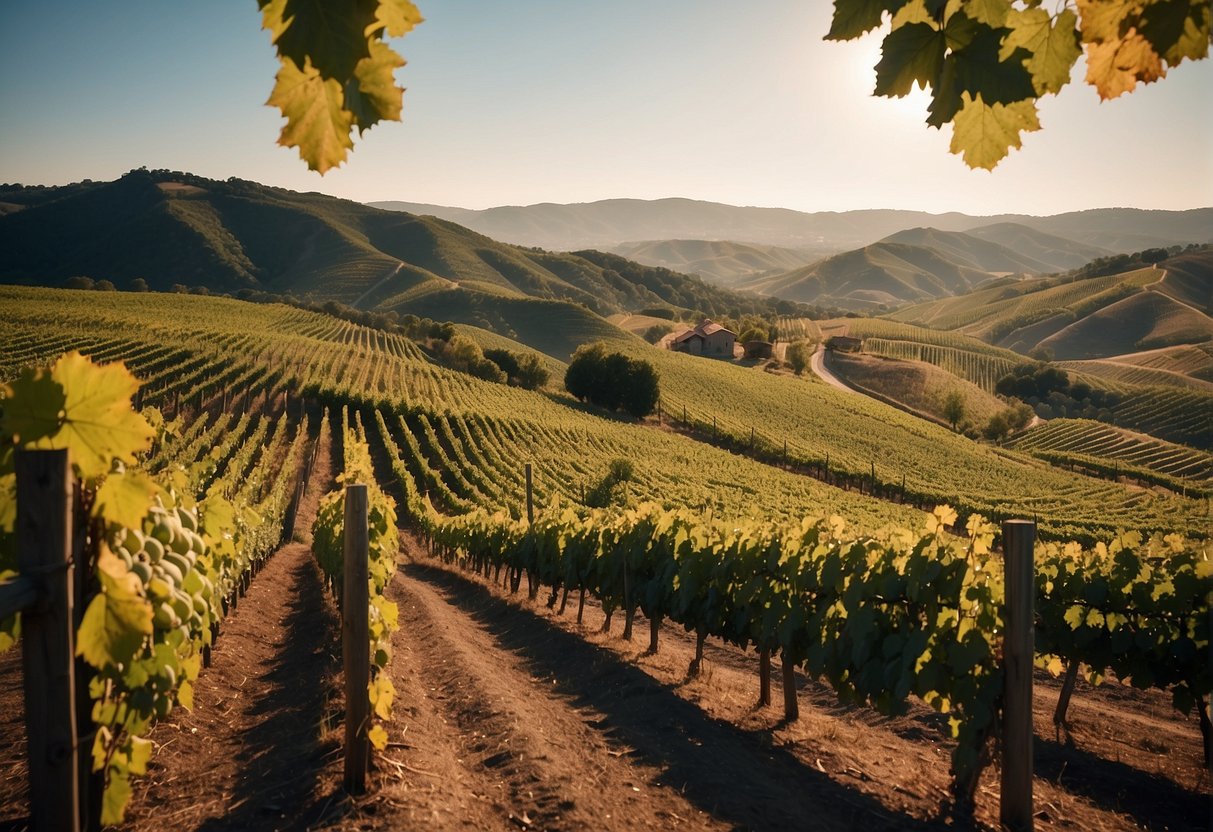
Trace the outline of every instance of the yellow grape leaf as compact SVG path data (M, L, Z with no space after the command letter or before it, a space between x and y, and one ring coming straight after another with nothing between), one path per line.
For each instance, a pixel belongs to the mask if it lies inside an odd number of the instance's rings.
M961 7L964 13L970 18L995 28L1004 26L1011 8L1008 0L961 0Z
M193 711L193 685L188 681L181 681L177 689L176 699L178 703L188 711Z
M106 826L116 825L122 822L125 809L131 795L131 789L128 775L119 769L111 768L107 778L102 800L101 825Z
M356 84L351 84L350 94L345 97L360 133L382 120L399 120L402 108L403 88L396 85L393 73L396 69L405 65L404 59L380 40L375 40L370 43L370 55L360 61L355 68Z
M107 476L97 490L93 511L94 516L104 518L107 522L128 528L140 528L143 519L147 514L153 497L159 490L158 485L147 475L137 470L129 469L123 472L114 472Z
M1004 38L998 59L1006 61L1020 47L1032 54L1024 63L1031 75L1038 94L1056 93L1069 81L1072 68L1081 53L1077 33L1078 18L1072 10L1066 9L1053 18L1043 8L1031 8L1024 10L1012 10L1008 15L1006 25L1011 32Z
M150 760L154 746L151 740L136 736L131 736L131 747L128 764L129 770L132 774L143 775L147 774L147 765Z
M1040 130L1040 125L1034 100L1029 99L1005 105L999 104L987 105L978 93L977 98L970 98L967 92L962 94L962 106L954 120L950 152L962 154L967 165L991 170L1006 156L1010 148L1021 148L1020 133Z
M389 737L385 729L380 724L375 724L368 732L368 739L376 750L384 750L387 746Z
M302 71L290 58L284 57L267 105L278 107L287 121L278 141L281 146L298 148L301 157L311 169L322 173L342 163L353 145L350 134L355 116L343 106L345 98L341 83L332 79L323 79L308 59Z
M368 694L375 716L385 720L391 718L391 708L396 692L393 684L386 674L380 673L368 686Z
M375 16L375 22L367 26L365 34L369 37L382 30L389 37L395 38L402 37L422 22L423 18L415 5L409 0L380 0Z
M142 596L140 579L102 543L97 562L97 574L101 587L88 606L78 631L77 653L93 666L101 670L111 664L116 665L129 663L142 644L144 637L153 633L153 611L149 602Z
M18 444L24 446L55 436L60 429L66 404L66 394L61 385L53 378L47 369L26 368L11 384L0 385L0 402L3 406L0 416L0 436L14 440Z
M1132 28L1123 39L1087 44L1087 82L1096 87L1102 100L1110 100L1135 89L1138 82L1149 83L1164 77L1166 72L1161 59L1150 43Z
M1052 676L1056 677L1060 675L1064 668L1063 663L1059 657L1054 656L1049 661L1046 669Z
M138 382L121 362L100 366L74 351L60 358L48 371L26 372L3 391L5 402L4 422L0 432L16 436L20 446L38 449L68 449L73 465L82 479L93 480L109 472L115 459L129 464L135 461L135 454L150 447L154 432L146 420L131 408L131 398L138 389Z

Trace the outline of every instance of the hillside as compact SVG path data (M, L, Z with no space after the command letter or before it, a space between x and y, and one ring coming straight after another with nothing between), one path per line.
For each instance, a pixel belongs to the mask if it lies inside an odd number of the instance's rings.
M695 274L713 283L725 286L734 286L743 279L758 274L789 271L805 265L831 252L714 240L659 240L624 244L611 248L612 252L647 265L664 267L688 274Z
M0 201L24 207L0 216L0 281L58 286L74 275L109 280L124 289L140 277L154 290L167 290L178 284L224 293L251 289L317 300L333 300L364 308L404 308L410 300L453 289L465 294L566 300L605 314L664 305L711 315L731 311L776 312L776 304L709 286L699 279L614 258L605 265L585 257L522 248L498 242L448 221L380 210L314 193L303 194L243 181L216 181L181 173L138 170L110 183L80 183L62 188L1 188Z
M921 227L898 232L886 238L882 242L900 243L931 249L956 264L993 274L1004 273L1024 273L1039 274L1057 271L1056 267L998 243L976 237L967 233L942 231L938 229Z
M931 227L945 231L966 231L999 223L1013 223L1082 244L1115 252L1128 252L1151 247L1196 242L1213 242L1213 207L1176 212L1114 208L1074 212L1044 217L1011 214L977 217L954 212L941 214L902 210L868 210L808 213L778 208L742 207L689 199L671 198L654 200L614 199L567 205L548 203L526 206L502 206L479 210L393 201L371 203L377 207L445 218L503 241L558 250L572 250L589 247L612 248L637 240L727 240L741 243L842 250L863 247L907 228Z
M894 320L963 333L1025 355L1042 346L1061 359L1104 358L1181 344L1198 344L1213 338L1213 323L1206 311L1213 288L1213 248L1180 253L1151 267L1089 277L1074 275L1012 283L1000 282L967 294L911 306L889 315Z
M1051 267L1050 271L1060 271L1077 268L1092 260L1113 253L1108 249L1086 244L1042 231L1020 223L1010 222L1001 222L969 229L966 234L971 237L999 244Z
M963 293L991 279L989 272L956 262L931 248L889 241L885 241L847 252L783 274L761 276L740 283L740 287L763 294L794 301L858 311L881 311L902 305Z

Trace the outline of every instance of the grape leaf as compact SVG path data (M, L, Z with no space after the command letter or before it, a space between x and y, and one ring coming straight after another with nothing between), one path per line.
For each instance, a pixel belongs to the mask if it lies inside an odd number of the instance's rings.
M149 448L154 433L148 422L131 408L131 399L139 384L121 362L100 366L74 351L61 357L50 369L24 373L4 390L4 397L8 399L0 432L17 437L20 446L38 449L68 449L74 467L81 479L94 480L109 472L115 460L133 464L136 453Z
M962 0L962 8L968 17L992 27L1002 27L1006 21L1011 8L1007 0Z
M105 826L116 825L122 822L126 806L131 796L131 788L128 775L123 770L111 770L107 775L102 801L101 824Z
M377 724L370 728L368 732L368 739L374 748L378 750L383 750L387 747L387 743L389 738L385 729L381 725Z
M1078 20L1073 11L1066 8L1053 19L1044 9L1034 8L1021 11L1012 9L1006 21L1010 31L1003 41L999 54L1000 60L1009 60L1018 48L1030 53L1024 64L1031 74L1037 94L1056 93L1069 81L1072 67L1081 53L1077 31Z
M969 166L992 170L999 161L1004 158L1012 147L1017 148L1021 146L1020 134L1041 129L1034 100L1026 100L1008 104L986 104L980 94L971 99L965 91L962 106L954 119L951 152L961 154Z
M853 39L879 26L886 11L895 12L905 4L906 0L840 0L835 0L835 6L830 30L824 38L828 40L848 40Z
M890 97L903 97L911 92L916 80L924 90L939 74L945 57L946 39L943 33L924 23L911 23L901 26L886 37L882 46L882 57L876 68L877 78L874 94Z
M1210 17L1212 13L1209 0L1156 0L1144 7L1138 28L1141 33L1170 66L1174 66L1186 59L1198 60L1208 57L1210 42Z
M130 572L122 562L103 543L97 561L97 574L101 588L89 604L77 633L77 653L93 666L101 670L109 665L123 665L129 663L147 636L153 633L152 607L140 593L141 584L138 576Z
M398 68L404 66L405 60L381 41L376 40L371 42L370 55L359 62L355 70L355 80L347 85L345 99L360 134L381 120L399 120L402 108L403 89L395 84L393 73Z
M342 163L353 145L350 135L354 121L354 115L345 108L343 85L334 79L323 79L308 60L302 70L289 58L285 58L276 77L276 83L267 104L278 107L287 119L279 139L279 144L288 147L297 147L301 157L312 170L322 173Z
M367 27L365 35L369 37L379 32L384 32L388 37L397 38L405 35L423 21L421 14L415 5L409 0L381 0L376 10L374 23Z
M97 490L93 508L93 515L104 518L107 522L127 528L139 528L148 511L152 498L159 490L157 484L148 476L136 469L108 474Z
M1166 71L1159 56L1148 41L1134 30L1123 39L1087 44L1087 82L1095 86L1103 100L1110 100L1135 89L1138 82L1150 83L1165 76Z
M376 24L377 0L350 0L342 4L340 10L335 10L330 0L259 0L263 28L271 32L273 42L281 58L289 58L299 67L310 63L324 79L350 79L358 62L369 55L367 31L382 27Z

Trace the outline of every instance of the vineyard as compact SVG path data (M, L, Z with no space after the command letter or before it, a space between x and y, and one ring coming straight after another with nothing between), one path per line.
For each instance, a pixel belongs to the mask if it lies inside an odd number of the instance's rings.
M486 382L441 367L409 339L289 307L187 296L92 294L1 288L4 430L10 441L68 448L95 518L86 535L99 586L79 626L80 649L94 680L95 770L103 785L102 820L118 823L133 799L137 825L156 823L142 778L165 782L150 764L171 713L212 706L194 695L268 557L305 524L321 582L341 607L346 483L367 485L369 529L367 734L383 766L423 742L398 733L410 722L443 736L421 699L458 699L459 681L418 690L416 657L435 654L416 634L442 620L438 597L475 596L481 611L467 617L478 633L484 610L522 589L556 621L575 602L577 623L601 620L604 641L618 613L626 642L643 619L651 656L692 654L686 681L701 691L718 664L723 685L757 652L763 694L769 699L772 661L783 673L785 720L799 718L798 673L852 707L923 724L943 740L950 772L942 791L907 808L913 817L933 816L941 802L989 821L990 799L980 788L1003 705L1004 572L991 519L1037 514L1042 536L1087 543L1042 542L1035 555L1036 663L1054 675L1131 682L1135 695L1171 698L1178 715L1197 714L1207 735L1210 568L1206 500L1086 477L1016 451L979 446L886 407L812 383L666 354L652 356L663 378L663 413L647 427L598 414L570 400ZM1209 477L1163 445L1111 449L1084 422L1084 441L1049 445L1080 460L1123 452L1126 464L1174 477ZM488 760L503 752L487 738L513 735L481 713L442 712L487 743L459 753ZM310 516L298 516L302 495L329 487L309 480L321 455L337 479ZM501 772L516 804L546 765ZM632 463L602 508L587 505L620 458ZM394 580L400 549L425 559L410 534L418 533L441 567L407 564ZM558 826L562 810L554 798L514 825ZM667 812L699 812L667 784L656 788ZM780 815L752 816L726 799L723 818L744 826ZM498 690L469 655L469 690ZM0 569L11 569L11 519L0 538ZM9 618L0 648L12 646L19 632ZM398 763L405 779L438 773ZM915 504L952 503L924 516ZM1194 805L1186 784L1176 812ZM611 759L598 739L586 753ZM903 826L899 808L880 828ZM454 570L480 576L475 591ZM730 733L740 758L753 751ZM563 650L575 663L585 641ZM96 425L113 438L97 444Z
M1012 446L1054 462L1097 465L1097 470L1105 472L1113 471L1136 476L1160 475L1156 481L1173 489L1207 490L1213 482L1213 457L1208 453L1088 420L1056 419L1031 429L1012 441Z

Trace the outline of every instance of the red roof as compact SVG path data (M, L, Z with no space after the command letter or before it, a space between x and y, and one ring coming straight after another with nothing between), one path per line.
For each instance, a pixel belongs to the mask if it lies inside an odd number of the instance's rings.
M735 333L714 322L709 319L706 319L693 329L686 330L673 338L673 343L682 343L696 336L703 338L721 332L723 332L736 337Z

